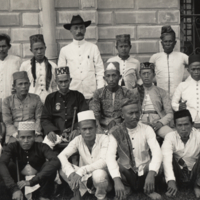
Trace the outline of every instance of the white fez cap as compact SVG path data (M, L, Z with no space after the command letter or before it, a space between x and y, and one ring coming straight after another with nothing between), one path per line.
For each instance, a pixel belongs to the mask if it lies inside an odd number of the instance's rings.
M18 131L35 131L35 122L19 122L18 129Z
M91 110L86 110L88 111L83 111L78 113L78 122L80 122L86 120L96 120L94 114L95 113Z

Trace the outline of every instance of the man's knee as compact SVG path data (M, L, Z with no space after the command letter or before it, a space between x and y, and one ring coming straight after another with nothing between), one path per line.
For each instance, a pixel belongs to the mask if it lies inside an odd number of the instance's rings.
M109 179L108 172L104 171L106 170L99 169L94 171L93 170L92 177L93 183L95 187L98 186L102 186L100 185L105 186L107 184L108 184Z

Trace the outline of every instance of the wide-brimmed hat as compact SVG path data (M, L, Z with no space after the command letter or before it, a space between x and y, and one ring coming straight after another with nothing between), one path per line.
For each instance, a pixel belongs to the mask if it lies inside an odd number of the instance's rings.
M70 30L71 26L74 25L84 24L86 28L87 27L91 24L91 21L84 21L80 15L75 15L77 16L73 16L71 22L72 23L64 24L63 26L65 29Z

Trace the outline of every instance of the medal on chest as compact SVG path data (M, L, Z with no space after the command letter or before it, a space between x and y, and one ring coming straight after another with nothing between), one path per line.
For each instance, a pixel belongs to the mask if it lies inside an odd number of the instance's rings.
M56 103L56 110L59 111L61 106L61 104L60 103Z

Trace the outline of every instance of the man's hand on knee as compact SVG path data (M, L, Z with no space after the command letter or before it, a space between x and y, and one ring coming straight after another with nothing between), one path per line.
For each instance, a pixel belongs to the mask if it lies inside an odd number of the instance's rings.
M23 192L22 194L21 190L19 190L15 191L12 195L12 199L15 200L23 200Z
M169 180L167 184L168 186L167 190L166 195L170 197L175 197L177 192L177 188L176 183L174 180L170 180L170 182Z
M57 139L55 132L52 131L48 133L47 137L51 142L55 143Z
M153 192L154 192L155 188L155 172L153 171L149 171L145 180L144 189L144 193L149 194Z
M117 177L113 179L114 181L115 195L119 200L121 200L125 199L126 195L125 190L125 188L122 182L120 177Z
M77 189L78 187L79 189L79 184L81 180L82 177L76 173L74 171L73 174L72 172L68 178L70 182L69 184L71 188L73 191Z

